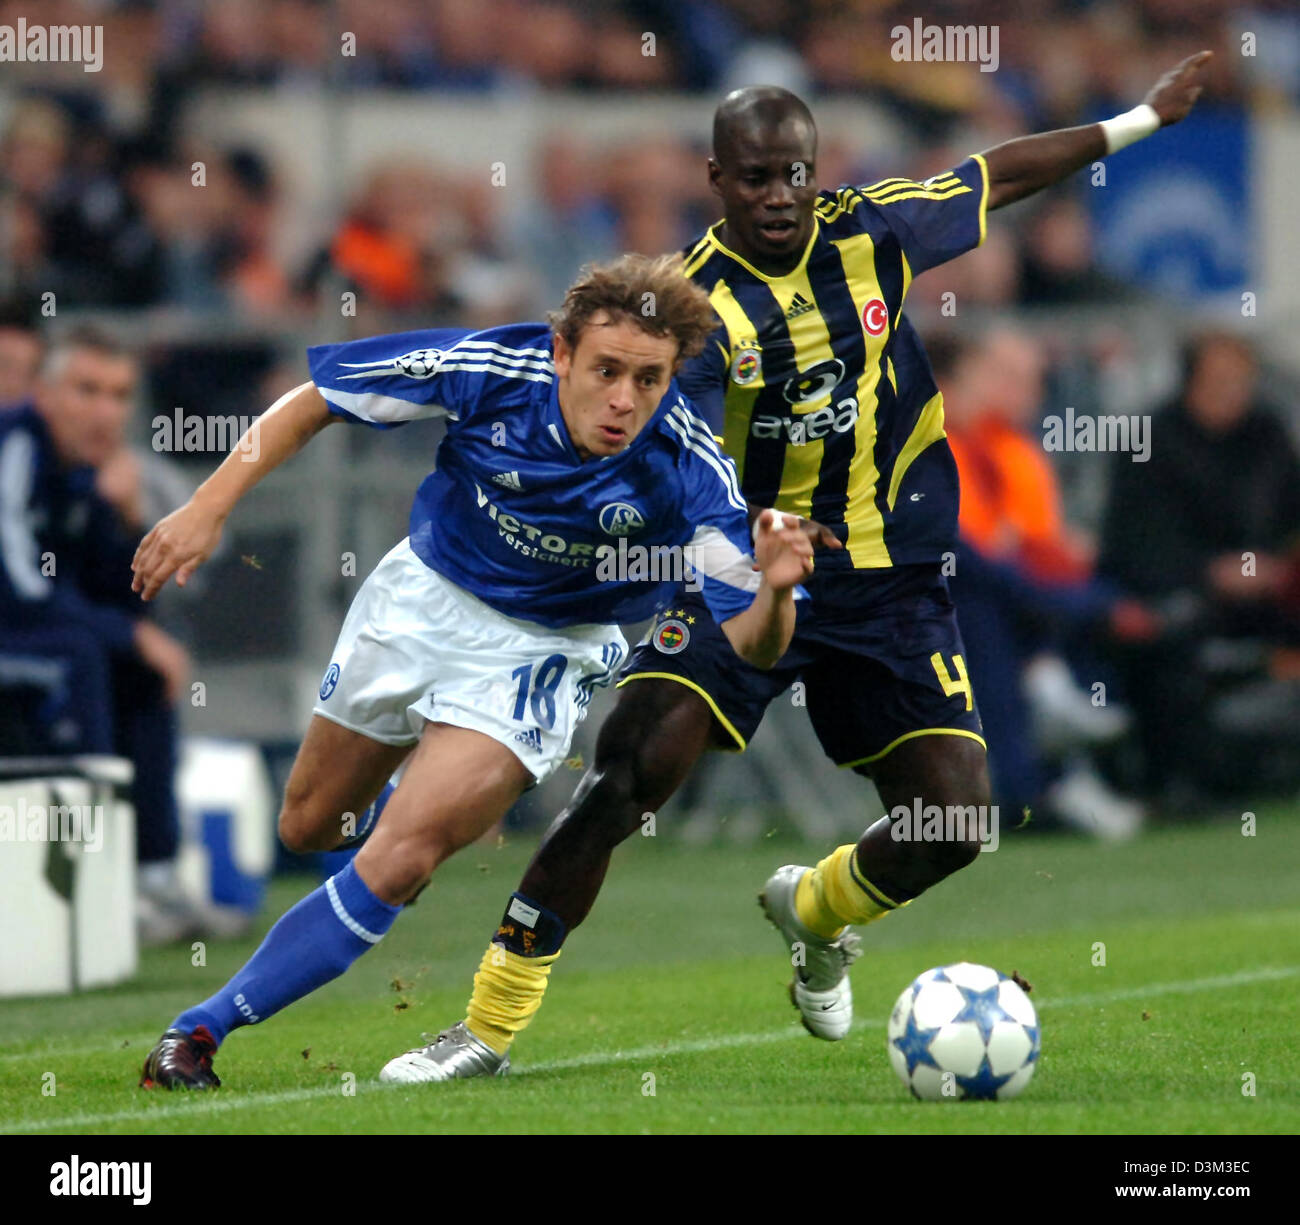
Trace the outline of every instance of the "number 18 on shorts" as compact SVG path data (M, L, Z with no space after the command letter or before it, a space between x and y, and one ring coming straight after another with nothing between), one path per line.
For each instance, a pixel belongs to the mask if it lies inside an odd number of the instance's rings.
M592 625L553 629L505 616L433 571L403 542L394 548L367 578L348 612L313 712L385 744L414 744L427 720L481 731L511 749L540 782L567 757L575 726L584 717L594 689L612 682L628 648L616 626Z

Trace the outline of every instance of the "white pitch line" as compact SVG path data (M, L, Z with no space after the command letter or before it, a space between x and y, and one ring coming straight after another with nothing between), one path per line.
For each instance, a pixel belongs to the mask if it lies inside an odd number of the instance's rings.
M141 1032L136 1035L132 1035L128 1038L115 1038L111 1045L103 1042L78 1047L54 1048L49 1047L34 1051L0 1052L0 1060L61 1059L90 1054L117 1054L137 1045L142 1057L147 1053L156 1037L156 1031ZM128 1042L127 1046L122 1045L123 1041Z
M1185 993L1221 989L1300 976L1300 966L1292 966L1243 971L1232 974L1174 983L1119 989L1114 991L1066 997L1059 1000L1040 1000L1037 1006L1050 1008L1106 1004L1141 998L1155 994Z
M319 1087L260 1094L252 1093L235 1097L205 1097L174 1104L105 1113L0 1123L0 1135L74 1127L95 1127L114 1123L171 1117L202 1118L250 1106L262 1108L341 1095L340 1087ZM780 1042L807 1037L803 1029L793 1026L784 1030L722 1036L606 1052L598 1052L531 1064L510 1075L517 1077L556 1071L571 1070ZM1267 968L1199 979L1150 984L1146 986L1038 1002L1038 1007L1057 1008L1100 1005L1138 998L1227 988L1300 976L1300 966ZM411 1087L362 1081L357 1083L358 1094ZM854 1030L880 1027L885 1021L874 1018L855 1021Z
M1116 991L1034 1001L1039 1009L1114 1003L1155 994L1212 990L1293 977L1300 973L1300 967L1268 968L1194 980L1122 989ZM97 1044L71 1048L45 1048L38 1051L0 1052L0 1060L65 1059L91 1054L116 1054L129 1048L121 1045L122 1039L114 1039L114 1045ZM608 1061L609 1053L599 1053L543 1065L529 1065L532 1070L544 1070L581 1067ZM778 1040L788 1035L783 1031L765 1036L760 1034L705 1040L725 1046ZM141 1031L127 1039L128 1045L147 1052L144 1043L154 1036L152 1031ZM688 1043L673 1049L688 1053L695 1048ZM644 1048L648 1051L660 1051L665 1048ZM717 1045L700 1049L721 1049Z
M0 1132L13 1133L43 1131L66 1127L94 1127L119 1122L181 1116L198 1119L248 1106L272 1106L330 1096L341 1096L341 1087L326 1088L321 1087L226 1098L204 1096L202 1100L186 1101L185 1105L177 1104L94 1115L71 1116L65 1119L27 1120L11 1125L0 1126ZM390 1088L386 1085L362 1083L357 1086L358 1090L368 1092Z

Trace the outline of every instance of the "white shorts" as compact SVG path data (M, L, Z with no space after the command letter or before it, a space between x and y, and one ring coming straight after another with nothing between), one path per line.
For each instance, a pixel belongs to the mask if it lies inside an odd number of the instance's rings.
M514 752L540 782L565 760L576 724L584 718L593 688L610 684L627 652L627 644L616 625L584 625L555 630L503 615L422 563L405 539L390 551L363 583L347 614L313 712L379 742L396 745L415 744L427 720L483 732Z

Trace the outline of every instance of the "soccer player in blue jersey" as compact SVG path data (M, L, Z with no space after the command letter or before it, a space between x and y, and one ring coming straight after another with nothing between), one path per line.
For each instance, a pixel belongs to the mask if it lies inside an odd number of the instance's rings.
M331 849L365 831L370 834L353 861L279 919L250 961L218 993L178 1016L144 1062L142 1086L215 1087L212 1054L231 1029L262 1020L338 975L375 944L442 861L492 828L522 792L562 762L594 687L611 681L627 649L616 623L647 619L673 591L672 581L648 582L597 564L609 548L687 549L703 599L735 650L758 668L773 666L788 644L795 618L794 588L813 568L807 536L777 512L763 517L753 537L733 468L671 381L679 362L698 353L714 322L706 295L680 275L680 260L626 256L585 273L547 324L415 332L310 349L311 380L274 404L187 505L160 522L141 543L133 563L136 589L149 600L173 574L181 585L216 546L225 519L243 494L331 422L347 419L383 428L440 414L450 421L434 467L415 495L409 534L368 576L347 615L286 790L279 826L282 840L295 851ZM401 777L370 832L353 827L352 814L366 813L400 765ZM418 1049L393 1064L420 1066Z
M725 216L687 250L685 271L709 294L721 323L680 381L736 462L747 500L799 515L811 537L827 545L809 582L790 649L774 670L756 671L733 651L706 608L684 593L633 654L620 685L628 686L600 732L593 766L539 847L481 963L464 1023L480 1049L449 1040L431 1051L429 1080L498 1072L513 1039L535 1013L548 978L500 962L499 949L550 965L569 931L590 912L616 846L669 798L697 758L710 746L743 750L771 700L802 678L812 725L831 760L872 779L888 813L930 809L976 815L990 800L984 743L942 560L956 548L958 478L944 430L942 401L917 335L902 310L912 278L980 244L988 211L1017 201L1188 114L1198 94L1204 51L1168 72L1134 110L1105 122L1013 139L924 182L896 178L823 192L816 183L816 128L804 102L775 86L735 90L715 115L709 175ZM851 926L879 919L977 858L981 828L970 818L963 837L897 840L888 815L814 866L786 865L768 879L760 898L796 969L791 995L805 1026L817 1037L836 1041L850 1032L852 1000L847 969L858 950Z

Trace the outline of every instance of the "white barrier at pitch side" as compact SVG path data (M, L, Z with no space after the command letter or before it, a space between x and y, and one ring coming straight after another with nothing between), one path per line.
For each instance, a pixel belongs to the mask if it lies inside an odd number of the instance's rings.
M248 915L255 914L261 906L274 860L276 800L267 766L260 750L254 744L208 738L186 738L182 746L176 786L182 836L178 865L179 876L187 895L206 904L237 908Z
M128 761L110 757L83 756L63 758L0 759L0 996L64 993L121 982L135 973L138 955L135 910L135 815L129 798L132 767Z

